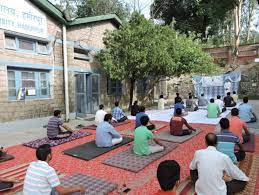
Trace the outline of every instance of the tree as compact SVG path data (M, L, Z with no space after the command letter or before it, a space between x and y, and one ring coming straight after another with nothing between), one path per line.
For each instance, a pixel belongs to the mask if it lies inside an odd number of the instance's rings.
M202 39L206 41L208 36L212 35L217 34L219 29L219 25L227 18L229 10L233 10L238 0L229 0L225 1L219 0L199 0L201 1L193 0L173 0L175 1L167 0L155 0L151 10L151 14L153 18L162 19L164 20L166 24L170 24L175 21L174 27L178 30L183 33L194 32L201 35Z
M184 73L199 72L210 72L213 68L212 58L207 54L203 52L201 44L197 41L193 41L193 36L183 36L172 29L168 26L162 26L154 24L153 22L146 19L141 14L134 13L128 22L121 26L119 30L110 31L105 34L104 42L106 49L101 51L97 56L97 59L101 64L108 76L113 79L125 80L129 80L130 84L130 95L129 108L132 104L133 96L136 79L146 79L152 77L155 82L164 77L170 77Z
M77 0L77 14L79 17L92 16L103 15L113 13L117 14L118 16L121 20L125 20L129 17L130 13L130 9L128 4L121 2L123 1L117 0Z

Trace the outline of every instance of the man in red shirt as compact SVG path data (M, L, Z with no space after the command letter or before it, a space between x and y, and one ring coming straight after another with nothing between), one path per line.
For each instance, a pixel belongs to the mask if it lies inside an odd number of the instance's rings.
M241 143L245 143L249 141L250 137L250 133L247 126L246 122L240 119L238 115L239 115L239 110L237 108L233 108L231 111L230 124L229 131L230 131L234 134L240 138L241 142ZM243 129L245 132L244 136L243 134Z
M176 195L176 189L179 184L180 176L180 166L176 161L172 160L165 160L159 164L157 171L157 178L159 182L161 189L156 193L153 195Z
M178 108L176 111L175 116L172 117L170 123L170 134L176 136L180 136L189 135L193 132L191 131L196 131L195 129L191 127L188 123L182 116L182 109ZM183 125L184 125L189 129L183 129Z

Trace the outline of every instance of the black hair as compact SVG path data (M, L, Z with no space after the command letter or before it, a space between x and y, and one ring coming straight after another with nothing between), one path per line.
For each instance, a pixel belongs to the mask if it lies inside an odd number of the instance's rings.
M102 104L98 106L100 107L99 108L100 110L104 108L104 105Z
M248 103L248 97L244 97L243 99L243 103Z
M140 112L145 112L145 107L144 106L140 106L139 109Z
M207 146L214 146L214 148L217 144L217 136L213 133L208 133L205 137L205 139Z
M164 191L169 191L173 189L176 183L176 182L180 180L180 167L179 163L174 160L165 160L160 163L157 170L157 178L161 188Z
M54 116L57 116L61 114L61 110L55 110L54 112Z
M211 97L210 102L210 103L214 103L215 102L213 97L212 99Z
M147 116L142 116L140 119L141 125L146 126L147 125L149 121L149 117Z
M104 121L109 122L107 121L112 120L112 115L110 114L105 114L104 119Z
M178 97L180 98L176 98L176 102L174 103L181 103L182 102L182 98Z
M230 125L229 122L230 121L226 118L222 118L220 121L220 125L222 129L228 129Z
M192 99L192 94L191 96L189 92L189 99Z
M163 94L162 96L161 94L159 98L163 98Z
M202 96L204 96L203 92L201 95Z
M234 116L238 116L239 114L239 110L237 108L233 108L231 111L231 115Z
M138 103L138 101L134 101L134 103L132 104L137 105Z
M217 95L217 99L221 99L221 96L219 95Z
M36 155L37 159L41 161L46 161L47 159L47 157L50 153L51 155L51 146L48 144L44 144L40 146L39 146L36 151Z
M119 101L116 101L115 104L116 107L120 106L119 105Z
M227 92L227 95L230 96L232 94L229 92Z
M177 108L176 110L176 114L179 115L183 114L182 113L182 109L181 108Z
M233 94L236 94L236 91L233 91Z
M179 97L179 93L177 91L176 96Z

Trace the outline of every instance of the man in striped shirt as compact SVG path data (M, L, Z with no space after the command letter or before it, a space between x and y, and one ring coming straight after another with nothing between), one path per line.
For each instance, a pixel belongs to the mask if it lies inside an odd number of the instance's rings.
M51 119L50 117L47 127L47 135L49 139L54 140L70 137L73 131L69 126L64 124L62 119L61 118L61 112L60 110L56 110L54 111L54 115Z
M240 138L236 135L232 133L229 129L230 125L229 120L226 118L222 118L220 121L221 131L217 136L218 142L217 146L217 150L225 154L230 157L230 158L234 164L237 164L237 162L242 161L245 157L245 152L243 149ZM235 152L235 145L237 144L239 148L239 151Z
M49 195L56 191L57 193L61 195L63 194L67 194L75 192L80 192L80 194L84 194L86 189L82 186L72 186L68 188L67 188L60 186L60 182L58 177L55 171L49 164L52 158L52 154L50 145L46 144L45 144L41 146L36 150L36 154L38 161L30 163L30 164L27 170L24 183L23 194L26 195Z

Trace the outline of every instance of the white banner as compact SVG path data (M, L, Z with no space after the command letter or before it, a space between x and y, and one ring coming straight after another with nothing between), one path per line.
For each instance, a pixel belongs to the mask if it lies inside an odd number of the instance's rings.
M47 38L47 24L46 15L34 5L30 2L27 0L0 0L0 28L12 31L29 35L43 38Z

